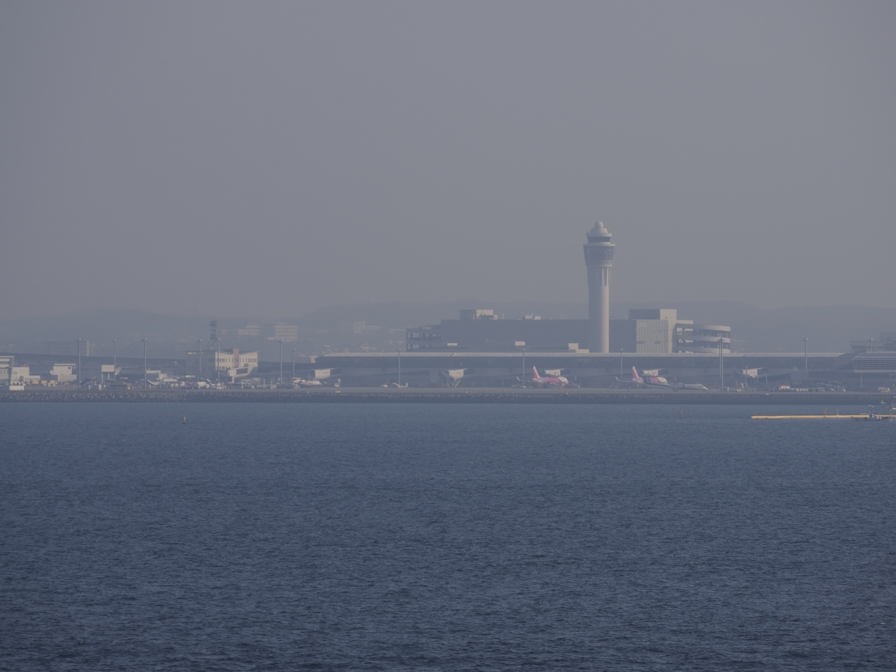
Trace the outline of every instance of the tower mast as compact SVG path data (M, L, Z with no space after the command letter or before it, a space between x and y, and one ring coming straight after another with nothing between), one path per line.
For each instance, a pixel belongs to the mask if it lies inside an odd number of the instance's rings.
M609 353L609 289L610 273L615 246L611 241L611 235L602 222L598 222L587 235L588 242L584 245L585 261L588 273L589 299L589 323L588 327L589 349L590 353Z

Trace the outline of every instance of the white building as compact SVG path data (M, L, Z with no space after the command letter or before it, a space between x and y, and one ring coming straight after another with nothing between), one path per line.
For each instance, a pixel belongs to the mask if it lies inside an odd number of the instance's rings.
M31 375L29 366L12 366L10 370L9 383L38 384L40 383L40 375Z
M248 376L258 368L258 352L252 352L242 353L237 349L233 349L232 352L214 352L214 366L216 371L225 374L230 377L232 383L237 379Z
M681 352L704 353L718 353L721 341L723 354L731 352L731 327L721 325L696 325L679 322L677 340L677 350Z
M100 373L101 379L101 384L113 382L121 370L121 367L117 367L111 364L102 364Z
M57 383L77 382L77 376L74 372L76 364L55 363L50 371L50 379L59 382Z
M0 356L0 382L9 382L11 370L14 364L14 356Z

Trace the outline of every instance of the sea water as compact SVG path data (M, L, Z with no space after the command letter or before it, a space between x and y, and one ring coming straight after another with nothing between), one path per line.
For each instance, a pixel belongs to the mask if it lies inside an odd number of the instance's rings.
M843 420L753 421L750 414L815 412L822 409L688 406L311 404L40 404L0 405L0 670L490 670L523 669L638 670L896 669L896 423Z

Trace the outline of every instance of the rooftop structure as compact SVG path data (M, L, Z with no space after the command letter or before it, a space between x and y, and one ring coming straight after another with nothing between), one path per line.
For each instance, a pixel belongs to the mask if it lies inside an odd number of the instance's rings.
M587 335L587 320L557 319L552 320L534 319L530 316L519 319L497 319L492 310L461 310L461 319L442 320L440 324L406 329L406 351L490 351L497 352L529 350L534 351L566 351L579 349L579 344L584 345ZM469 317L478 312L481 317Z

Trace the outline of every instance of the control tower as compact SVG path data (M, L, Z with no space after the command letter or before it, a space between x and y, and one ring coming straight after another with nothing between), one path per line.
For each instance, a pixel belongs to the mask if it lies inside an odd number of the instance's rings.
M609 281L615 245L610 242L611 236L602 222L598 222L587 235L588 242L584 246L585 261L588 272L589 300L589 323L588 327L589 349L590 353L609 353Z

